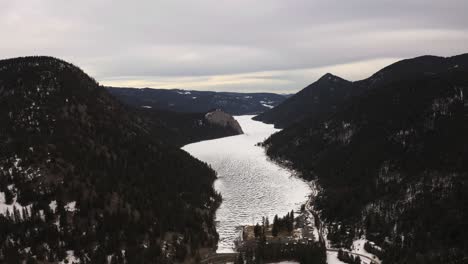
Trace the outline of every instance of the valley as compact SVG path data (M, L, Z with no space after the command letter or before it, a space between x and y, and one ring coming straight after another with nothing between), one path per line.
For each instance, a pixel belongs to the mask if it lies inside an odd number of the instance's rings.
M235 241L241 237L241 227L245 225L252 225L262 221L262 217L269 217L272 221L275 214L283 215L292 210L299 210L302 204L306 202L311 190L308 184L295 176L293 172L280 166L269 160L262 147L256 145L278 130L267 124L252 120L252 116L235 116L245 134L212 140L198 142L184 146L183 149L195 157L209 164L217 173L218 177L214 184L216 190L224 198L216 214L216 228L220 237L217 253L226 253L234 251Z
M263 221L262 217L268 217L272 222L275 215L283 215L292 210L297 214L293 232L283 234L277 237L267 236L267 243L280 245L284 247L295 244L305 244L323 241L327 246L327 259L329 263L344 263L338 260L337 254L341 249L333 247L327 238L328 228L323 224L313 206L318 192L314 182L306 182L297 177L296 173L277 164L269 159L262 148L257 143L279 130L270 125L253 120L253 116L235 116L245 134L217 139L203 141L186 145L182 149L211 166L217 173L218 177L215 183L215 189L224 198L216 214L215 221L219 239L216 254L212 253L202 256L202 263L222 263L235 261L238 256L238 251L245 252L256 248L253 233L254 225ZM361 249L342 250L356 257L360 257L363 264L377 264L381 263L378 258L362 249L365 242L356 239L356 243ZM267 232L272 232L270 226Z
M422 56L397 62L360 81L350 82L329 73L295 95L260 115L232 115L218 108L202 112L181 112L142 106L131 98L120 101L77 66L53 57L22 57L0 61L0 120L4 125L0 129L0 260L9 263L200 263L271 263L279 261L320 264L327 263L379 264L384 263L462 263L466 260L467 178L468 85L468 54L451 57Z
M17 1L0 0L0 235L0 264L468 264L468 0L380 0L293 0L224 1L210 0L69 1L47 0Z

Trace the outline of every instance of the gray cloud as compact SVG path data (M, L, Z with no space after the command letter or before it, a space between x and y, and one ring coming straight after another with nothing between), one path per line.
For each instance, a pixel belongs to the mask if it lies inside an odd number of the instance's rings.
M468 2L463 0L392 0L352 0L348 1L328 0L265 0L261 1L239 0L158 1L150 0L141 1L89 0L76 1L48 0L32 0L28 1L0 1L0 32L3 37L0 47L0 58L40 54L60 57L79 65L104 84L121 85L141 85L198 89L275 91L294 92L313 81L325 70L340 73L351 79L363 78L387 63L398 59L426 54L447 56L468 52L468 17L465 13L468 8Z

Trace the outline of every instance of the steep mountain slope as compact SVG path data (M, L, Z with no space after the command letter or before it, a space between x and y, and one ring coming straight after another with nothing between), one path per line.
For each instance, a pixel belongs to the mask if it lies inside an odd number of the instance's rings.
M235 115L258 114L270 109L284 101L287 96L278 94L268 93L239 93L221 92L199 91L156 89L144 88L146 89L126 88L122 88L106 87L110 92L119 99L128 104L137 107L142 107L181 112L206 112L215 109L220 109L229 114Z
M205 113L185 112L179 112L159 109L148 106L140 107L142 106L129 104L125 100L126 97L117 97L121 99L124 104L127 103L126 108L135 115L139 117L151 132L155 136L163 139L170 144L180 147L187 144L196 142L206 140L242 134L243 132L239 124L232 116L217 109L211 110ZM213 113L217 113L230 122L214 122L209 118Z
M5 263L19 263L23 261L53 263L65 259L77 258L83 263L105 263L106 258L115 263L164 263L196 256L196 251L202 247L216 246L217 237L213 221L214 212L220 200L212 186L216 174L204 164L183 151L165 144L166 140L155 135L154 126L128 111L103 88L78 68L66 62L47 57L28 57L0 61L0 161L0 260Z
M236 135L244 133L238 122L230 115L219 110L215 110L204 113L183 113L153 109L141 108L131 108L142 119L144 123L148 124L153 136L164 139L172 144L180 147L187 144L200 141ZM214 120L213 117L219 117Z
M468 101L466 97L468 90L468 55L463 55L442 60L431 57L421 57L428 64L419 70L415 68L421 58L401 62L388 67L366 80L370 86L362 95L339 107L333 115L312 116L290 126L265 141L268 155L300 171L305 178L316 179L323 189L315 205L329 226L329 238L338 245L349 245L353 238L364 235L382 247L384 251L379 253L386 263L460 263L468 257L468 234L465 226L468 221L468 138Z
M322 114L331 112L335 110L337 106L354 95L359 91L351 88L353 83L328 73L315 82L305 88L296 94L292 96L277 106L253 118L262 122L275 124L276 127L285 127L306 117L311 115L318 116Z
M451 69L465 69L468 67L467 62L467 54L447 58L434 56L424 56L400 61L386 67L364 80L353 82L349 82L331 74L327 74L314 83L292 96L276 107L257 116L254 119L268 123L276 124L275 126L284 128L306 117L318 117L335 113L339 106L344 103L368 90L380 87L393 82L410 78L416 74L421 74L429 76Z

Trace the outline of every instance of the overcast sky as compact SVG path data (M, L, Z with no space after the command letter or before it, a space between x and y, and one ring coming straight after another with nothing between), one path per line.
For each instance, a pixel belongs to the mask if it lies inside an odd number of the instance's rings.
M240 91L296 92L325 73L330 72L350 80L356 80L364 78L381 68L400 59L427 54L450 56L468 52L468 0L232 0L228 1L220 0L147 0L141 1L89 0L72 1L56 0L30 0L26 1L0 0L0 58L33 55L48 55L61 58L78 65L102 84L118 86Z

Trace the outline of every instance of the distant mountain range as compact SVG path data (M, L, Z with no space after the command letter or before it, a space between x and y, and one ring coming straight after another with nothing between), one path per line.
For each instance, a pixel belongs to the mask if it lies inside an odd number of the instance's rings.
M242 93L222 92L200 91L185 90L175 89L171 90L167 89L161 89L143 88L145 89L107 87L108 91L120 100L135 107L145 108L149 108L179 112L190 112L194 113L207 112L214 109L220 109L225 112L234 115L259 114L276 106L285 100L290 95L285 95L270 93Z
M0 61L0 169L0 263L55 263L76 260L82 263L166 263L193 261L201 248L208 252L216 246L218 236L215 229L214 213L222 198L212 189L216 173L205 164L179 149L180 145L199 140L242 133L231 116L218 111L209 113L185 114L162 111L143 111L122 104L103 87L77 67L64 61L49 57L26 57Z
M299 171L304 178L317 181L321 189L315 205L328 227L328 237L336 247L350 246L352 240L364 236L381 247L370 247L386 263L464 263L468 257L468 166L468 54L448 58L425 56L398 62L379 71L367 79L356 82L350 82L329 74L285 101L277 107L260 115L255 118L286 128L272 136L263 143L270 157Z

